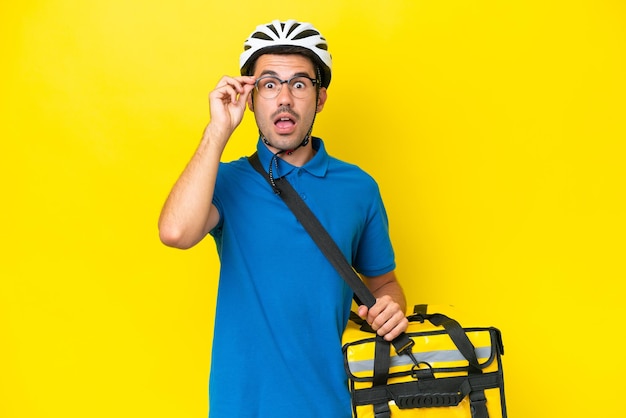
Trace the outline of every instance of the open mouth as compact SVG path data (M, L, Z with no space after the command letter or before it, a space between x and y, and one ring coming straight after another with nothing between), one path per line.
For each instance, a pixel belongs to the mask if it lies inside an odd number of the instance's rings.
M296 123L295 119L289 116L283 115L279 116L274 122L274 124L279 131L288 131L292 129L295 125Z

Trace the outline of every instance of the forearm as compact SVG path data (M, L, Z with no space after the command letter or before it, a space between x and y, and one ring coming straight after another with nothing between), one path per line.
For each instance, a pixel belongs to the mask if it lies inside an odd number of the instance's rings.
M383 336L386 340L390 341L406 330L408 323L405 315L406 311L406 302L404 294L400 285L396 279L394 271L379 276L366 278L365 282L369 289L376 298L376 303L368 309L365 305L359 306L358 311L359 315L366 320L379 335Z
M208 127L204 132L202 139L195 153L174 185L163 207L159 220L159 232L161 241L166 245L178 248L189 248L201 241L219 218L217 213L213 212L212 200L221 156L224 148L225 140L215 138L216 134Z
M205 130L201 141L194 155L175 184L163 207L159 221L159 232L161 241L167 245L179 248L189 248L198 243L219 222L219 215L212 203L219 165L222 153L231 136L242 120L248 97L254 87L254 78L246 76L236 77L223 76L209 96L211 111L211 121Z
M367 279L366 283L371 292L377 299L388 295L395 303L399 304L402 311L406 312L406 299L402 288L396 278L393 271L382 276Z

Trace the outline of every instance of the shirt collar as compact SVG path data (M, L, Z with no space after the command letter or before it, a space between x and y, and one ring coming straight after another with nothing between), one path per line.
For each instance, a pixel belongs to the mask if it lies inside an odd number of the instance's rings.
M325 149L322 139L316 137L312 137L312 145L316 153L310 161L300 168L317 177L324 177L327 171L329 162L329 156ZM257 145L257 151L260 161L267 173L271 159L272 161L273 154L267 147L261 139L259 138ZM298 168L279 158L278 170L274 169L275 178L285 177Z

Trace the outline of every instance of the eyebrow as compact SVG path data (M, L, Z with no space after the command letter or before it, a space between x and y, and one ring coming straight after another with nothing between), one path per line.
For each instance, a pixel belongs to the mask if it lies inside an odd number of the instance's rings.
M258 78L268 75L274 76L275 77L280 78L276 72L272 70L264 70L259 76ZM308 73L304 72L299 72L291 75L288 79L295 77L302 76L315 79L315 77L311 77Z

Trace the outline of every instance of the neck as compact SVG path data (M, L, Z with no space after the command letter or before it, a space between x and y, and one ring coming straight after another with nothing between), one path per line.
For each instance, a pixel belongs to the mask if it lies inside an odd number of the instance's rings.
M316 153L312 146L312 140L307 145L298 147L298 148L291 152L285 151L281 152L282 150L276 148L270 145L266 144L264 145L274 154L279 153L278 157L292 165L298 167L300 167L304 165L313 158Z

